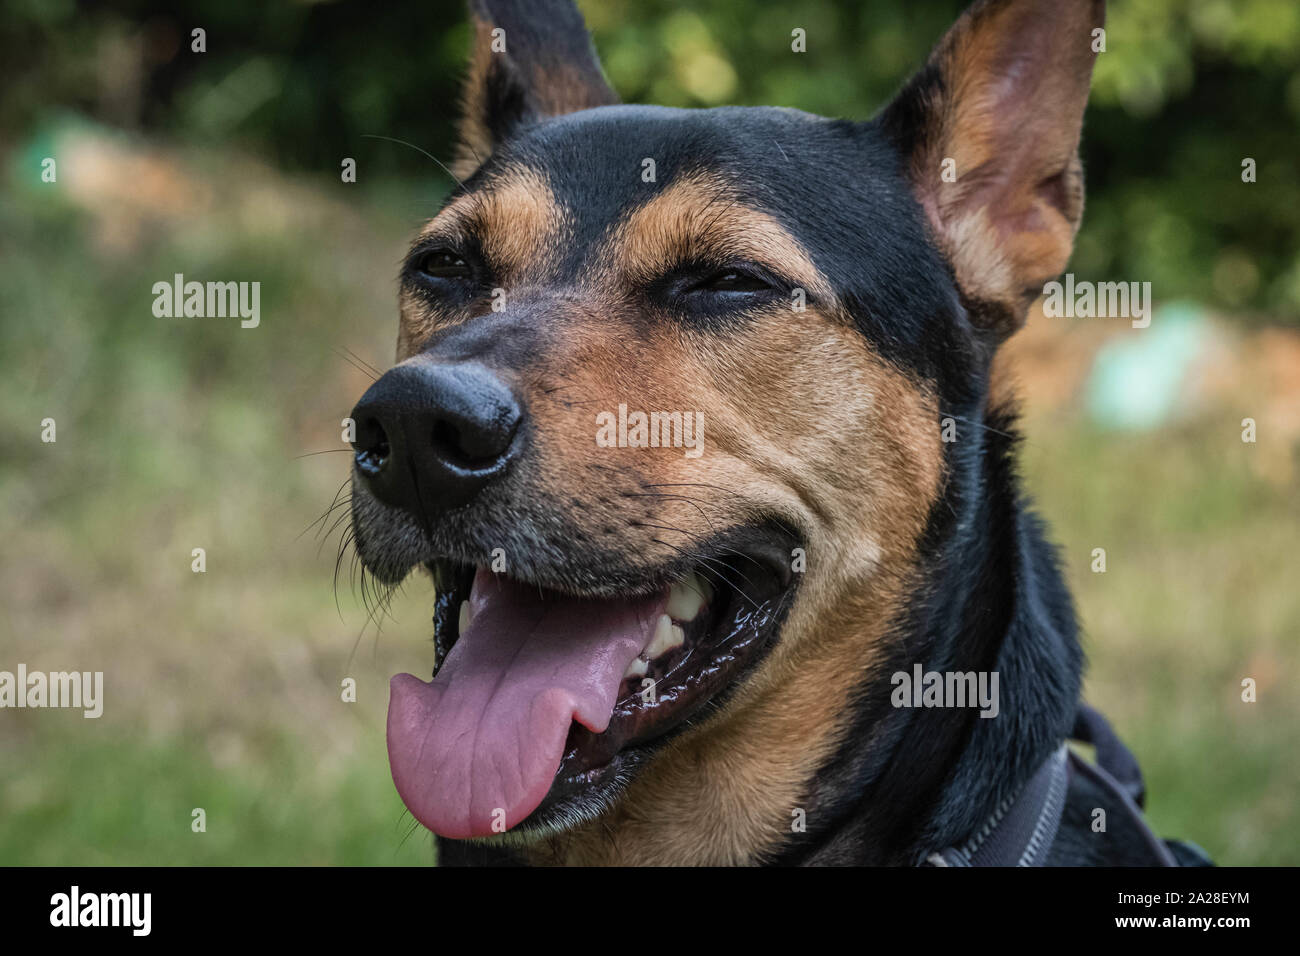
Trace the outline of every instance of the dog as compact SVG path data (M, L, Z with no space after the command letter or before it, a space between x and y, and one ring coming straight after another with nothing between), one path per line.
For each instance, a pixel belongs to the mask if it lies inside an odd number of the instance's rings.
M1083 723L1079 630L1057 558L1015 477L1016 410L999 349L1068 260L1084 206L1078 149L1104 0L978 0L948 31L918 74L869 122L827 119L784 108L675 109L621 104L604 78L578 10L567 0L473 0L474 48L466 84L455 190L414 241L401 273L397 361L357 403L352 518L356 549L368 572L388 586L426 568L436 588L434 679L393 678L387 732L394 785L413 817L437 835L440 864L793 865L1170 864L1170 850L1144 828L1131 784L1066 754L1063 743Z

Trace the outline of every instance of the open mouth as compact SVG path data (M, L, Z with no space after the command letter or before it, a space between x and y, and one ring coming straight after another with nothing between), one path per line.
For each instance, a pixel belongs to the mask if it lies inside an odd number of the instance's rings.
M431 683L403 674L393 678L388 721L388 748L395 785L416 819L439 835L452 838L485 837L518 828L532 830L583 817L612 797L656 749L710 705L716 706L771 648L797 586L785 550L775 547L760 557L735 553L708 559L646 593L613 598L572 596L471 566L438 561L430 566L438 590L435 617L437 664Z

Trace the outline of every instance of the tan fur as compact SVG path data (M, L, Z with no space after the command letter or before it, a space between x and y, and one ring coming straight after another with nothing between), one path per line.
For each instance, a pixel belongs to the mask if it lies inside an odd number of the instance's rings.
M732 189L721 179L709 173L699 172L677 179L634 211L618 228L603 260L605 275L615 271L632 281L647 281L678 262L708 255L750 259L796 281L811 295L830 300L830 288L800 245L768 214L739 204Z
M462 117L459 127L459 140L456 156L451 167L453 175L460 180L468 179L473 173L491 154L493 146L492 137L485 121L487 79L492 65L491 36L491 24L478 17L471 17L474 33L469 63L462 93Z
M655 523L685 530L666 541L688 546L692 534L707 534L709 522L744 521L746 508L763 501L799 518L808 542L808 574L777 647L720 715L675 739L639 776L612 812L590 824L548 840L531 850L533 862L600 864L733 864L758 862L781 847L797 807L816 815L809 801L812 776L836 747L852 711L848 697L880 654L905 593L917 541L939 488L941 472L936 399L873 355L858 335L820 314L794 326L785 315L775 315L735 341L686 343L676 356L659 355L658 389L682 395L675 407L703 408L713 426L708 451L697 463L646 458L637 475L654 482L686 482L718 486L734 494L695 490L699 508L668 500L660 507ZM629 530L629 545L656 562L672 555ZM582 479L556 470L563 495Z
M470 227L479 236L483 252L495 275L505 283L516 284L522 281L542 281L547 278L565 222L565 212L556 202L547 184L533 171L524 167L509 168L485 189L471 195Z
M530 87L537 99L542 115L549 117L559 116L617 102L617 98L604 84L594 85L591 75L580 67L569 63L552 63L543 68L533 69Z
M945 92L927 103L932 125L912 159L912 176L939 243L951 263L965 295L993 306L991 313L1011 323L1000 331L1008 334L1023 321L1029 305L1045 283L1065 269L1083 210L1083 178L1077 152L1092 66L1091 30L1100 23L1100 9L1087 2L1062 4L1050 11L1048 0L989 0L964 14L935 49L931 62L945 78ZM955 163L956 182L944 182L941 173L946 159ZM1024 74L1032 83L1013 83L1008 77Z
M506 293L525 284L545 281L555 260L554 252L566 226L565 210L556 202L549 186L536 171L519 165L502 169L483 187L454 200L421 230L421 240L435 242L441 238L454 248L465 235L476 236L488 266ZM398 360L413 354L434 330L457 321L454 317L434 314L425 303L405 294L400 305ZM491 306L485 300L483 311Z
M1008 347L1004 346L994 354L989 373L989 382L986 409L991 412L1010 412L1015 408L1018 400L1018 381L1016 375L1016 363Z

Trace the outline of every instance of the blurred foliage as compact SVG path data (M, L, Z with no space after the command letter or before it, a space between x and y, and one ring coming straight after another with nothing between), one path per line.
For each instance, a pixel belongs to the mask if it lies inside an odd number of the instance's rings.
M362 160L368 175L429 171L420 154L363 134L401 138L444 157L450 151L468 30L459 0L388 4L351 3L273 4L192 0L184 14L163 0L138 0L104 5L62 0L4 0L0 2L0 56L14 73L0 106L0 129L7 140L67 109L211 147L241 143L291 168L334 174L342 155ZM1106 51L1099 61L1084 146L1088 175L1088 211L1072 269L1082 277L1151 281L1158 299L1189 298L1262 319L1300 323L1300 7L1292 0L1123 0L1110 6ZM805 0L796 5L761 4L754 0L711 0L685 5L676 0L587 0L582 4L611 80L624 99L693 108L726 103L785 105L838 116L870 117L925 56L963 4ZM190 30L197 25L207 31L207 53L191 53ZM790 53L790 30L807 30L807 53ZM1257 183L1242 183L1244 157L1257 160Z
M195 0L179 5L163 0L125 0L107 5L66 0L0 0L0 58L11 72L0 108L0 137L21 136L57 111L75 110L124 127L140 127L190 143L246 146L289 168L336 175L341 156L358 157L367 175L432 176L419 152L362 136L373 133L403 139L444 157L451 152L459 82L469 36L460 0L381 4L357 2L268 3ZM1106 52L1099 58L1084 142L1090 200L1072 269L1083 278L1151 281L1158 299L1192 298L1254 320L1300 323L1300 7L1293 0L1121 0L1110 4ZM727 103L784 105L830 115L869 118L918 64L964 4L954 0L918 4L904 0L810 0L780 5L748 0L582 0L610 79L626 101L695 107ZM789 35L795 26L807 30L807 54L792 54ZM190 30L207 30L207 53L190 52ZM1242 161L1249 156L1258 163L1256 184L1242 183Z
M368 176L425 169L419 153L362 135L397 137L445 157L450 150L468 32L459 0L388 4L342 3L271 4L192 0L184 14L163 0L138 0L104 5L62 0L2 0L0 12L0 56L16 74L0 106L0 131L12 138L54 111L73 109L122 126L141 126L197 144L244 143L288 166L334 174L342 155L363 159ZM1123 0L1110 5L1106 51L1099 61L1084 146L1088 175L1088 212L1072 269L1082 277L1151 281L1158 299L1189 298L1262 319L1300 323L1300 10L1294 0ZM697 107L726 103L787 105L812 112L867 118L916 67L963 4L809 0L793 5L714 0L685 5L676 0L586 0L582 5L611 81L625 100ZM190 52L190 30L207 29L207 53ZM790 53L790 30L807 30L807 53ZM1242 183L1244 157L1257 160L1257 183Z

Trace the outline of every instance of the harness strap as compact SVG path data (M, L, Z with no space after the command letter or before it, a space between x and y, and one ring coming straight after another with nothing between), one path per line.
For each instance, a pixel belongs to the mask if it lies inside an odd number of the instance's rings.
M1071 738L1095 746L1097 766L1103 769L1123 791L1138 808L1145 806L1145 786L1140 767L1134 755L1127 748L1101 713L1086 703L1079 702Z
M1067 746L1063 743L1034 774L1020 791L1004 800L987 822L963 846L947 848L931 854L925 862L934 866L979 867L1000 866L1042 866L1057 834L1068 789L1070 772Z
M1146 793L1138 762L1099 712L1080 701L1072 737L1096 747L1097 764L1088 763L1062 743L1017 793L1004 800L981 828L963 846L946 848L931 853L922 865L968 867L1044 865L1058 831L1071 779L1077 773L1112 795L1135 824L1146 846L1160 866L1179 866L1168 846L1150 829L1140 809Z
M1163 841L1152 831L1135 800L1131 797L1128 789L1102 766L1092 764L1072 752L1069 754L1072 770L1088 778L1111 794L1126 812L1138 830L1145 845L1157 861L1155 865L1176 868L1179 864Z

